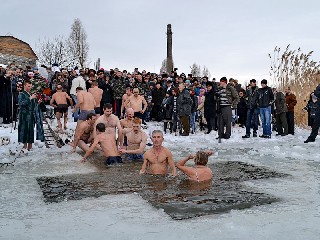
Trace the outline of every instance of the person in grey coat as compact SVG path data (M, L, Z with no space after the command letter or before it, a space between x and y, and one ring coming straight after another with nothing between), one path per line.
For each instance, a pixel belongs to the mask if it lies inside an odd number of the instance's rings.
M274 93L275 97L275 101L274 103L275 109L274 109L276 116L276 120L277 132L279 132L275 135L280 136L284 136L288 135L288 127L286 113L288 110L286 105L286 101L284 93L280 92L275 90Z
M178 87L179 89L179 93L177 101L177 113L179 117L182 124L183 132L181 135L184 136L188 136L190 131L189 117L191 114L192 100L190 94L190 93L185 87L184 83L180 83Z

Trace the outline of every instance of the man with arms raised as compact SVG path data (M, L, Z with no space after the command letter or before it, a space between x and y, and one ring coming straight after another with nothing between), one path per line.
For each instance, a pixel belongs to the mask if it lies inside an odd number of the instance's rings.
M153 143L153 147L144 153L144 161L142 167L140 171L140 174L146 174L147 167L149 167L149 172L150 174L159 175L167 175L168 173L168 165L170 166L172 175L175 176L177 175L175 165L173 160L173 156L170 150L162 146L163 140L164 140L162 131L160 130L155 130L152 132L152 136L151 138Z
M96 116L99 117L101 114L100 107L100 103L102 98L103 90L99 88L98 87L98 83L97 81L93 81L91 84L91 88L88 89L88 92L92 94L95 100L95 108L94 108Z
M132 128L127 128L123 129L123 133L125 134L126 138L126 143L127 149L123 148L124 144L123 143L121 149L119 150L120 154L126 154L126 160L133 161L139 160L143 160L143 153L146 146L147 138L147 134L143 131L141 129L141 124L142 120L138 118L134 118Z
M51 99L50 101L50 105L54 107L56 112L56 116L58 125L58 127L62 133L62 127L61 119L62 115L64 119L64 129L67 129L67 123L68 111L68 107L67 98L71 104L72 108L73 106L73 102L69 95L65 92L62 91L62 87L61 85L57 85L56 88L57 92L53 94Z
M88 151L89 147L88 144L90 144L92 142L93 138L93 127L96 120L96 115L93 113L89 113L87 116L87 120L80 123L75 134L73 143L70 144L73 146L73 152L75 152L77 146L81 148L84 152Z
M118 130L119 145L121 141L122 143L122 130L119 119L116 115L112 114L112 105L109 103L108 103L103 106L104 114L99 117L96 121L95 127L98 123L103 123L105 126L105 133L108 134L112 135L115 140L116 140L116 127ZM94 139L96 136L96 128L94 128Z
M116 163L122 163L122 159L119 154L115 138L113 138L111 134L105 134L106 128L104 123L98 123L96 126L96 132L97 134L92 145L91 146L86 152L82 159L82 162L86 161L86 158L93 153L94 150L97 146L99 144L103 152L105 157L107 157L105 161L105 165L108 165Z
M94 98L92 94L88 92L85 92L82 87L77 87L76 89L78 102L74 109L73 108L73 113L77 111L78 108L80 108L80 112L77 124L78 127L81 122L86 120L89 113L95 113L95 109L96 103Z
M142 116L145 111L147 107L147 103L144 97L140 95L139 94L139 90L138 88L134 88L133 91L133 95L129 97L128 98L125 103L125 107L127 108L131 107L134 111L134 116L142 119Z

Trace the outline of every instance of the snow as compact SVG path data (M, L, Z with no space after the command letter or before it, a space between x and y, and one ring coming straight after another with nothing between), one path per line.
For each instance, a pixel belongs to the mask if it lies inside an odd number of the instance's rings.
M206 148L213 149L218 152L210 158L210 162L219 161L241 161L259 166L263 166L291 176L286 178L275 178L251 181L245 182L248 186L282 199L283 201L242 210L233 210L228 213L211 215L179 221L173 220L163 211L154 208L137 194L113 195L107 195L97 198L88 198L81 200L47 204L43 200L42 192L35 178L41 176L53 176L76 173L87 173L97 171L96 167L88 163L80 163L81 158L78 153L70 153L71 148L67 146L48 149L38 143L34 145L34 150L27 155L16 158L14 166L0 167L0 240L20 240L93 239L283 239L319 239L320 233L320 197L319 193L320 175L320 166L319 139L312 143L304 144L303 140L307 138L310 130L296 129L295 136L276 137L274 134L271 139L251 138L246 140L240 137L245 134L245 129L233 127L231 139L217 143L215 131L207 135L200 133L187 137L183 137L166 134L164 145L172 150L176 161L191 152ZM0 147L1 162L14 161L14 156L9 155L9 149L15 150L17 145L17 130L11 130L11 125L6 128L0 126L0 136L8 136L12 139L9 145ZM154 123L149 123L149 128L144 130L149 134L154 128L163 128ZM74 128L75 124L70 122L69 127Z

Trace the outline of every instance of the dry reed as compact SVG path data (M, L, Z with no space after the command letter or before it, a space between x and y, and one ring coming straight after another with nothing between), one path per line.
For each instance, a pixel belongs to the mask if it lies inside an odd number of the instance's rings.
M273 55L269 54L270 62L271 60L270 75L271 81L273 85L275 85L278 90L283 91L285 87L290 86L291 90L296 96L297 100L297 104L295 107L295 124L299 126L307 126L307 113L301 110L306 106L310 93L315 90L316 86L320 83L320 66L318 62L311 60L312 51L306 54L302 53L300 48L297 50L289 50L290 45L288 45L282 54L279 46L274 48Z

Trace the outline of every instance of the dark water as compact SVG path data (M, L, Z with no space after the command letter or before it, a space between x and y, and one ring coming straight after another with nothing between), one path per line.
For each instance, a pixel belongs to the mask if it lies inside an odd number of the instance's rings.
M241 183L247 180L252 180L261 179L286 177L287 175L275 172L266 168L251 165L241 162L220 162L209 166L213 171L214 177L212 182L196 183L190 182L182 175L175 178L159 176L152 176L148 175L142 176L138 174L141 167L141 163L126 163L118 166L104 167L99 160L92 163L99 167L99 172L84 174L77 174L53 177L41 177L37 179L43 193L45 202L59 202L67 200L78 200L89 197L98 197L109 194L119 194L137 192L152 205L157 208L161 208L174 219L184 219L211 214L216 214L228 212L233 209L242 209L249 208L256 205L269 204L280 200L275 196L271 196L262 192L257 189L251 189Z

